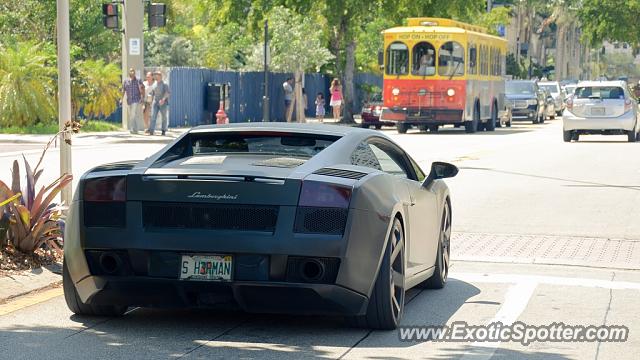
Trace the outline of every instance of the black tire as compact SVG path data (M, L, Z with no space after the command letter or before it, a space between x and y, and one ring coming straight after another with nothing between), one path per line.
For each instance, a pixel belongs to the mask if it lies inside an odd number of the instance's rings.
M439 126L437 125L432 125L428 126L429 133L430 132L431 132L435 133L439 131Z
M549 117L550 120L554 120L556 117L557 116L553 115Z
M126 312L127 308L126 306L109 305L96 305L86 304L82 302L72 281L66 264L66 260L63 259L63 290L66 303L68 307L74 314L88 316L107 316L111 317L120 316Z
M409 127L410 126L402 122L398 122L396 125L397 131L400 134L406 134L408 130Z
M543 124L545 121L546 116L544 114L540 117L539 122L541 124Z
M636 134L635 130L632 130L627 133L628 138L628 142L636 142L638 140L637 137L637 132Z
M481 126L479 110L477 106L475 108L474 106L473 120L471 121L465 121L464 125L466 133L474 133L477 131L481 131L480 124Z
M512 125L512 121L511 119L507 122L506 123L506 127L509 127L509 129Z
M539 120L539 118L537 117L533 119L532 120L532 124L537 124Z
M566 142L570 142L573 138L574 135L572 131L563 131L563 141Z
M420 285L421 287L435 289L440 289L445 287L447 281L449 268L450 268L450 252L451 230L451 208L448 199L444 208L441 224L440 237L438 242L438 246L435 265L435 270L432 276Z
M375 129L378 130L380 130L382 127L382 125L375 125Z
M494 103L494 105L491 112L491 118L485 123L485 127L486 131L495 131L496 126L496 122L498 122L497 115L497 109Z
M404 236L402 224L398 218L394 218L394 220L380 268L369 301L366 314L361 316L357 316L348 318L348 322L353 326L383 330L393 330L397 328L402 318L404 308L405 288L405 261L404 257L405 251Z

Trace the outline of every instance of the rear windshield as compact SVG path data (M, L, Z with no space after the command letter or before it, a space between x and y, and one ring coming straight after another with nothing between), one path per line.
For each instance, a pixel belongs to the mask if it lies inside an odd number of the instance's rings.
M550 91L549 92L553 93L557 93L559 92L558 85L556 84L538 84L540 88L546 89Z
M506 85L506 93L514 95L515 94L534 94L535 90L535 87L533 83L529 82L507 82Z
M581 99L595 98L604 99L625 99L624 90L620 87L614 86L610 86L606 87L604 86L602 87L577 87L575 93L575 97Z
M283 155L307 157L311 157L317 154L329 146L339 138L332 136L301 134L264 134L218 133L216 134L199 134L195 136L192 141L192 151L193 155L226 153L240 153L274 155Z

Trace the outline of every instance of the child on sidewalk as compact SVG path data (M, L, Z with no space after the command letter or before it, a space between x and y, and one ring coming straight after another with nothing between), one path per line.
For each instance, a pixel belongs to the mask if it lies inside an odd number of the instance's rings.
M315 102L316 108L316 117L322 124L325 114L325 102L323 94L320 91L317 95Z

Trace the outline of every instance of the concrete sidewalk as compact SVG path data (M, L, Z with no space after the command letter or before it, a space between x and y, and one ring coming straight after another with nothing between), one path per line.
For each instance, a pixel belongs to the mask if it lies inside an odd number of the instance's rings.
M4 276L0 276L0 304L17 297L62 283L62 268L60 264L53 264L47 266L35 269L23 271L17 274L8 275Z
M167 131L166 136L161 136L157 131L156 135L146 135L142 133L136 134L132 134L127 131L97 132L80 133L72 136L73 145L86 145L110 143L128 142L148 143L169 142L186 132L190 128L174 128ZM0 134L0 143L9 144L40 144L44 145L49 142L53 135L49 134L39 135L41 134Z

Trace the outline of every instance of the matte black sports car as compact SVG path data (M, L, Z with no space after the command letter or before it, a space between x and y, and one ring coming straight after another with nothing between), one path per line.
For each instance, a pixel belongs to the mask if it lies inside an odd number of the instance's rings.
M443 287L447 279L451 225L451 204L447 186L440 179L455 176L457 167L444 163L434 163L428 175L389 137L372 130L338 126L267 123L196 127L145 161L116 163L96 167L82 176L69 214L65 234L64 286L65 300L73 313L87 315L122 315L129 306L238 306L246 311L344 315L354 325L383 329L394 329L402 318L405 291L413 286Z

